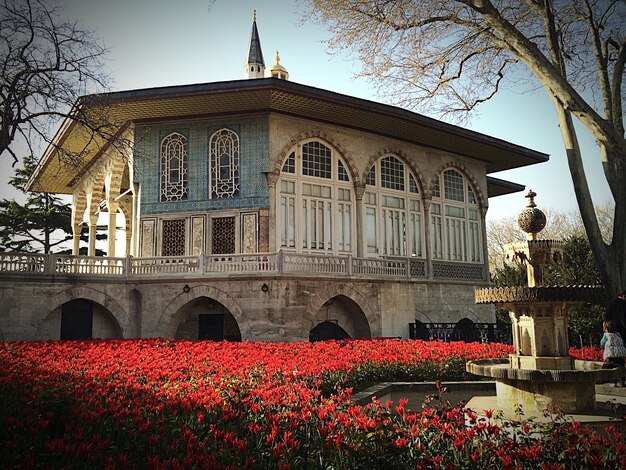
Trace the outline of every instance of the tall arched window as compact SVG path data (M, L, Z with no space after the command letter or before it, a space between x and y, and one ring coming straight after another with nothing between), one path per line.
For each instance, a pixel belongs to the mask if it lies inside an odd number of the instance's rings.
M172 132L163 139L161 143L161 167L160 171L161 179L161 202L174 201L187 200L187 188L188 176L187 165L188 147L187 138L183 135L177 132Z
M239 139L236 133L228 129L224 128L216 132L210 137L209 142L210 178L209 184L210 190L210 198L227 198L235 196L239 194Z
M279 192L277 212L279 218L277 239L282 249L290 249L299 252L317 252L333 254L351 253L353 249L354 200L353 189L346 167L335 151L319 141L313 140L299 145L284 161L278 186Z
M387 156L378 160L371 168L366 179L366 191L363 199L366 245L366 252L368 256L408 256L423 257L423 220L421 212L421 200L417 183L414 176L403 162L394 156Z
M438 259L461 262L482 262L482 250L480 216L477 198L473 189L465 176L455 169L448 169L441 174L435 182L431 207L431 242L433 259Z

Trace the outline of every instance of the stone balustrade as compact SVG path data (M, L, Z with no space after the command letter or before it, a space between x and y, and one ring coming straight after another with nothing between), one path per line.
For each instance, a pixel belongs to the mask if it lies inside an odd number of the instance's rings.
M349 276L374 279L387 278L424 280L429 278L436 279L486 282L486 268L481 264L458 263L433 261L430 267L425 259L413 258L359 258L351 256L334 256L310 254L301 254L279 251L274 253L235 254L143 258L125 257L94 257L57 254L0 253L0 276L13 274L39 276L80 276L149 278L191 275L221 277L228 275L259 273L280 275L285 274L314 274L322 276Z

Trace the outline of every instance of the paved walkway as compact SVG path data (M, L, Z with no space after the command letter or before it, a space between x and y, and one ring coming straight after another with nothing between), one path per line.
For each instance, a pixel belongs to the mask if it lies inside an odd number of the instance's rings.
M596 402L599 408L616 408L618 412L626 413L626 387L614 387L613 384L596 384Z

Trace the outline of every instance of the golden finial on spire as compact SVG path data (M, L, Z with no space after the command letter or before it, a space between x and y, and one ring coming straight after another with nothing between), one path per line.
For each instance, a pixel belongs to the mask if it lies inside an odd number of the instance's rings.
M275 64L278 65L279 65L279 61L280 59L279 55L279 51L277 50L276 49Z
M256 10L253 10L253 21L256 22Z

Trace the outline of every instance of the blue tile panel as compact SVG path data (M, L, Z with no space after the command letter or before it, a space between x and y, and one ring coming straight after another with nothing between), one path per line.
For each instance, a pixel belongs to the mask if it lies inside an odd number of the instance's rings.
M173 212L191 212L221 210L269 208L269 197L265 173L268 168L269 153L267 116L217 119L198 121L183 121L177 123L138 125L135 130L135 150L134 167L135 179L141 183L141 211L143 215ZM213 133L223 127L235 131L239 137L240 151L240 189L238 196L222 199L210 199L208 186L209 172L208 140ZM187 201L160 202L160 145L163 138L175 130L188 138L188 186Z

